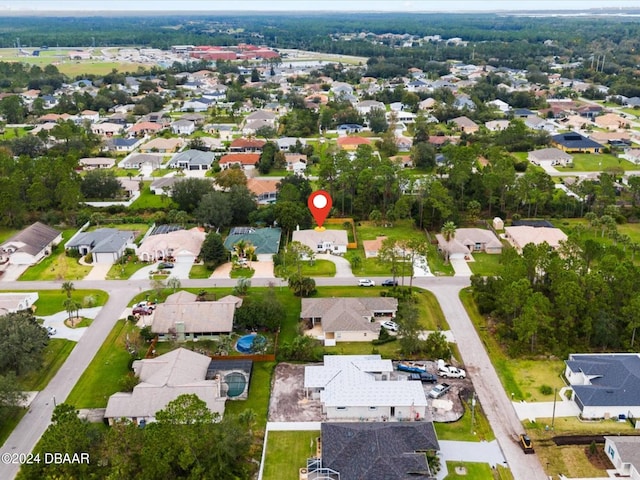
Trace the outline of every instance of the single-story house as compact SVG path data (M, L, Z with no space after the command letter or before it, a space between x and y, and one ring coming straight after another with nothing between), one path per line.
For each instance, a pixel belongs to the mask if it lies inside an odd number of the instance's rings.
M602 145L576 132L572 132L568 133L564 133L552 136L551 139L551 144L564 151L569 152L599 153L603 147Z
M83 158L79 159L78 163L84 170L105 169L111 168L115 165L115 161L113 158L105 157L92 157L90 158Z
M108 122L104 122L91 125L91 130L94 134L103 136L110 137L120 134L124 131L124 125L116 123Z
M241 153L256 153L261 152L263 148L266 143L266 141L258 139L248 138L238 138L233 140L230 144L229 149L230 152Z
M122 152L131 152L141 144L142 139L136 138L111 138L106 141L106 146L107 150L111 151Z
M443 235L439 234L436 235L439 251L448 252L449 258L465 258L468 254L479 252L491 254L501 254L503 245L500 240L492 231L478 228L457 228L454 236L448 243L445 239Z
M153 181L150 186L150 190L156 195L164 195L171 196L173 187L177 182L185 180L183 177L177 177L174 176L170 177L164 177L158 178Z
M302 138L288 137L282 137L275 140L278 146L280 151L288 152L293 148L295 148L298 142L303 146L307 145L306 144L306 140Z
M532 164L542 166L565 166L573 162L573 158L571 155L560 149L551 147L532 151L528 153L528 159Z
M590 419L627 417L636 418L640 417L640 353L621 353L619 354L570 354L566 361L565 376L573 391L573 398L580 409L582 418Z
M180 341L193 341L217 338L223 334L229 334L233 329L235 310L241 306L242 302L241 298L229 295L216 301L197 301L197 295L184 291L179 291L169 296L164 303L158 304L152 315L151 324L151 331L158 335L159 341L175 340Z
M527 244L531 243L535 245L539 245L545 242L554 249L558 248L561 242L567 241L567 236L561 229L550 227L537 227L526 225L519 226L509 226L505 227L505 237L514 248L520 253Z
M162 124L148 121L141 121L131 126L127 131L130 135L137 136L142 136L156 133L164 128Z
M320 332L320 337L325 340L325 344L329 346L333 345L337 342L352 341L370 341L378 338L381 326L376 320L383 318L394 318L398 308L397 299L390 297L343 297L341 298L323 298L317 299L303 298L302 303L300 317L312 331L319 326Z
M245 125L254 122L263 122L271 126L275 126L277 115L271 112L263 110L259 110L250 114L244 119Z
M2 312L0 315L4 315L6 313L13 313L33 308L34 303L40 298L38 292L0 292L0 309Z
M204 401L211 412L223 416L226 399L223 395L220 377L208 378L208 372L211 361L209 357L184 348L179 348L158 357L133 361L132 369L140 381L131 392L120 392L110 395L104 416L111 425L120 420L125 419L141 426L154 421L156 413L166 407L168 403L185 394L194 394Z
M349 151L353 151L357 149L361 145L371 145L371 141L364 137L360 137L344 136L346 137L341 137L337 139L337 144L341 149Z
M433 423L423 422L323 422L321 426L321 455L320 462L315 461L308 462L307 469L310 479L315 473L327 475L323 478L339 478L329 476L335 472L343 479L374 480L405 480L409 478L419 480L428 480L433 478L425 452L435 452L440 449Z
M365 258L374 258L378 256L379 251L382 247L382 242L388 238L385 236L379 236L374 240L366 240L362 241L363 246L365 253Z
M50 254L53 248L62 241L62 233L40 222L37 222L17 233L0 245L0 263L8 262L14 265L34 265Z
M277 180L261 179L251 178L247 180L247 188L254 194L259 205L263 205L275 203L277 196L277 186L280 182Z
M341 255L347 252L348 238L346 230L331 230L327 229L323 231L318 231L314 229L307 230L297 230L293 232L292 241L297 241L307 246L315 252L320 253L329 253Z
M182 107L181 106L181 111L186 112L206 112L211 105L215 104L215 100L211 98L201 97L200 98L196 98L185 101Z
M629 478L629 480L640 480L640 436L636 435L632 436L605 436L605 441L604 450L614 466L616 470L615 477L620 477Z
M404 381L389 381L393 367L391 360L383 360L380 355L324 355L324 366L305 366L304 386L306 395L313 398L319 398L325 418L330 421L362 419L372 421L401 420L423 420L427 414L428 404L424 389L420 382Z
M140 152L148 152L169 153L174 152L184 145L184 139L180 138L154 138L140 147Z
M240 153L236 154L231 154L223 155L219 160L219 164L222 169L230 168L234 165L237 165L246 171L255 169L260 159L260 154L254 153Z
M256 248L255 255L261 255L265 254L272 255L278 253L280 245L281 235L281 228L264 228L258 229L251 227L233 227L224 242L224 246L230 251L234 251L234 245L240 241L244 241L252 245Z
M509 127L511 121L502 119L503 120L494 120L485 122L485 126L490 132L502 131Z
M181 135L190 135L195 132L196 127L194 122L188 120L180 119L171 123L171 129L174 134Z
M624 128L625 125L628 125L628 121L619 115L612 113L608 113L603 115L597 116L593 120L595 124L602 128L609 130L616 130L620 128Z
M307 165L307 155L296 153L285 153L286 170L289 172L292 172L296 175L303 175L306 173Z
M163 160L162 155L155 154L149 153L143 153L139 154L133 154L129 156L119 164L120 167L126 169L140 169L144 167L144 166L148 166L155 170L160 168L162 164Z
M461 116L450 120L449 122L455 125L460 131L465 133L472 134L479 130L479 125L467 117L465 116Z
M169 168L175 168L189 170L206 170L210 169L216 156L212 153L193 149L189 149L176 154L168 163Z
M65 250L77 250L81 255L92 254L94 264L112 264L122 257L126 248L130 246L134 247L133 243L135 239L135 232L128 230L120 230L113 228L101 228L96 230L77 234L65 245Z
M141 261L152 262L173 258L176 263L184 263L193 262L199 254L206 235L203 229L196 227L188 230L178 230L164 233L149 235L138 248L136 254Z
M636 164L640 164L640 149L636 148L632 149L630 149L625 152L621 157L626 159Z

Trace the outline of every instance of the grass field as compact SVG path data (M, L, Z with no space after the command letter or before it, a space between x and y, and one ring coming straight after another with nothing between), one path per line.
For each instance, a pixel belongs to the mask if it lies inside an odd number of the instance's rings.
M48 344L44 351L42 367L38 370L32 372L25 376L20 378L20 385L26 391L38 391L44 389L49 382L55 375L59 369L64 363L77 343L64 339L50 339Z
M462 399L465 406L465 411L463 417L457 421L448 423L434 422L434 426L439 440L478 441L492 441L495 437L490 425L481 408L479 402L477 402L473 417L473 427L472 423L470 406L468 402L471 399Z
M0 423L0 445L3 445L6 440L11 433L18 424L22 418L27 412L27 409L22 408L18 407L7 407L3 415L2 420Z
M39 291L39 300L35 303L36 309L36 315L41 316L51 315L65 310L64 306L64 302L66 298L66 294L62 291L50 290ZM101 306L105 304L108 298L108 294L100 290L83 290L81 289L72 291L72 298L81 303L83 307L96 306Z
M572 153L573 161L573 167L555 167L557 170L565 172L578 171L592 172L597 171L602 171L611 167L622 167L625 171L634 170L639 170L640 166L636 165L630 161L616 157L610 154L585 154L587 153L575 154Z
M488 463L458 462L446 462L448 471L449 472L445 479L446 480L485 480L494 478L491 468ZM464 468L464 473L458 474L456 472L456 467Z
M71 392L65 402L79 408L105 408L109 397L113 393L120 391L121 382L129 372L129 364L132 358L125 348L127 334L132 338L137 337L139 329L131 322L119 320L116 324Z
M275 365L273 362L254 362L250 384L248 400L235 400L226 402L225 410L225 414L239 414L248 409L252 409L256 416L256 425L259 429L264 430L266 426L271 385L271 379Z
M191 269L189 274L189 278L196 279L205 279L211 276L212 272L203 265L193 265Z
M502 255L482 253L473 253L474 262L468 262L467 264L470 268L473 274L485 276L492 276L499 275L503 267L502 262Z
M13 229L6 227L0 227L0 242L3 242L12 236L16 234L20 230Z
M320 431L273 431L269 433L267 441L266 458L263 476L263 480L299 480L299 468L306 468L306 459L316 455L317 442L316 440L320 435Z
M136 211L150 209L164 209L168 210L175 207L175 204L172 199L164 195L155 195L150 189L150 182L145 182L145 186L139 198L128 207L133 211Z
M318 259L320 260L314 260L312 266L311 262L304 262L301 269L302 276L323 277L331 277L335 276L336 271L336 267L334 263L328 260Z

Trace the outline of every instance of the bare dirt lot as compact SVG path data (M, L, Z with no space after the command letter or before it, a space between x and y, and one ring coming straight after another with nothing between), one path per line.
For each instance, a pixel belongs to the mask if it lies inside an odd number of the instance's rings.
M322 409L319 401L304 397L304 365L281 363L276 366L274 377L274 381L269 408L268 420L274 422L283 421L294 422L323 421ZM429 399L431 407L432 421L439 422L450 422L458 420L464 413L464 407L459 397L470 398L471 394L471 380L466 380L445 379L452 386L451 390L438 400ZM393 371L390 381L406 381L407 373ZM424 383L426 397L434 384ZM435 371L435 364L431 362L426 362L430 367L429 371Z

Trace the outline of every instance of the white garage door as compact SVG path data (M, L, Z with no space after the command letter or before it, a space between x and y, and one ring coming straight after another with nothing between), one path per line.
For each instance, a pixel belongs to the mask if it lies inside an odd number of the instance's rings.
M191 263L195 262L195 255L178 255L175 259L176 263Z

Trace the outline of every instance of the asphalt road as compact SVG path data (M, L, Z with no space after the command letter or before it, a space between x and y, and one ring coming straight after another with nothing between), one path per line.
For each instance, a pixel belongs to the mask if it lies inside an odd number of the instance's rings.
M412 285L430 290L435 294L458 343L463 360L483 408L491 424L501 449L516 480L548 480L536 455L524 455L516 442L517 436L523 430L515 411L500 382L481 341L476 332L459 298L460 290L469 285L469 279L464 277L415 278ZM135 295L151 288L151 282L147 280L132 280L116 281L97 280L93 281L73 281L76 289L100 289L109 292L109 300L80 340L65 363L46 388L37 395L26 414L2 447L0 453L30 453L49 424L55 403L64 401L87 367L128 304ZM2 290L59 290L62 282L1 282ZM205 279L201 280L182 280L182 286L192 288L234 286L237 281L232 279ZM357 278L317 278L317 286L357 285ZM0 463L0 479L13 479L17 474L20 466ZM283 287L287 284L278 279L257 279L252 279L252 286L269 286ZM377 284L385 278L374 278ZM405 278L405 285L409 285L409 280Z

